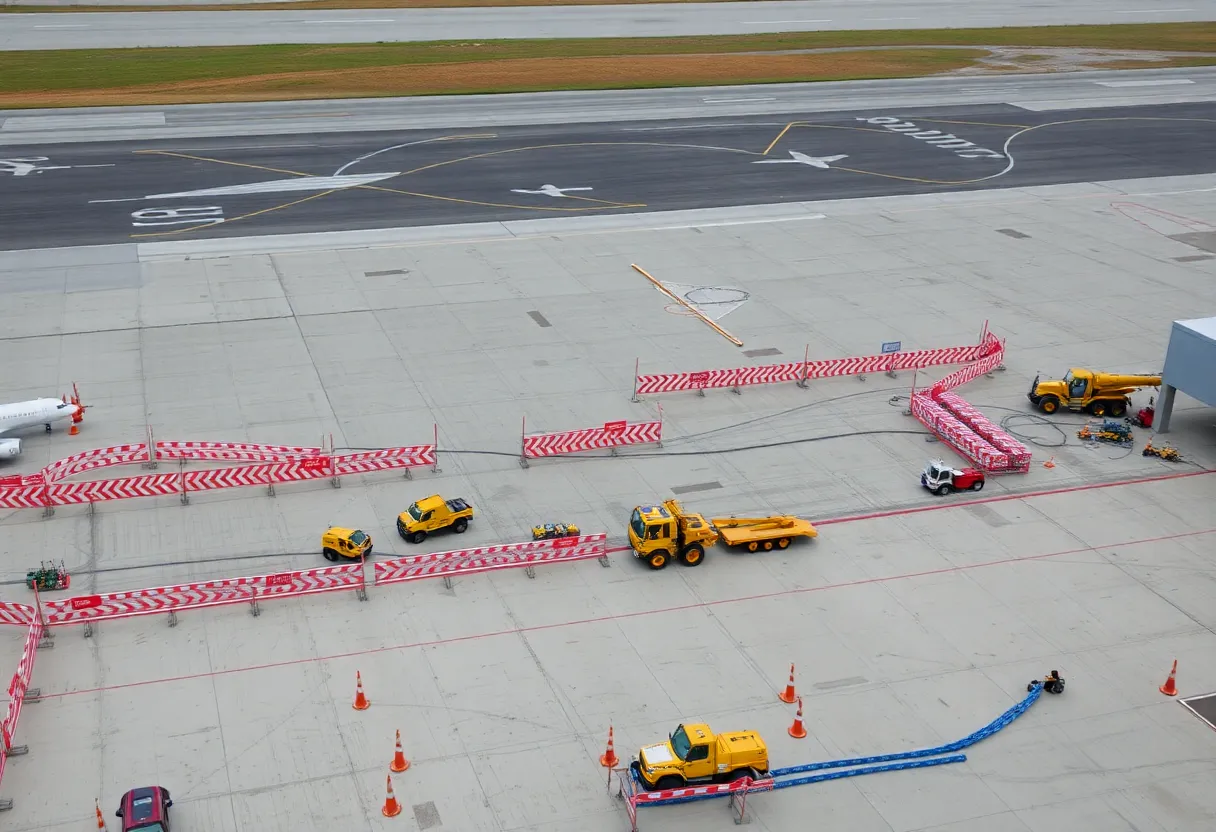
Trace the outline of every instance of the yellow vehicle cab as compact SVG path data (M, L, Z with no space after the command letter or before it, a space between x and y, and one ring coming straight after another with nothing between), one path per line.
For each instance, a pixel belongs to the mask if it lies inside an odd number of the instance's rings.
M642 747L630 767L647 790L665 790L700 784L727 782L747 776L756 779L769 771L767 745L756 731L729 732L715 735L707 724L680 724L665 742Z
M338 527L330 527L322 534L322 547L324 557L330 561L337 561L342 558L355 559L360 559L368 557L372 554L373 546L371 537L361 530Z
M474 514L473 506L464 499L458 498L446 500L438 495L431 495L412 504L398 516L397 523L398 533L408 542L416 544L423 542L429 533L450 527L457 535L467 530L470 521Z

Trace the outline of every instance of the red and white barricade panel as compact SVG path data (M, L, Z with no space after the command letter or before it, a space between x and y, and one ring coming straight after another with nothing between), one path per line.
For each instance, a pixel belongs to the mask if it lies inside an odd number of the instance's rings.
M1008 465L1007 456L994 447L986 440L942 407L927 392L914 394L911 399L911 413L935 434L965 457L986 471L991 472L1003 471Z
M756 367L651 375L637 375L635 379L635 395L670 392L724 388L859 375L878 372L891 372L977 361L1000 349L1000 343L985 329L979 343L974 345L815 361L805 361Z
M43 607L48 626L58 626L217 606L341 590L358 589L364 587L363 564L355 563L312 570L219 580L194 584L76 597L44 603Z
M606 533L600 533L582 536L426 554L383 561L374 563L375 585L418 580L462 574L472 574L496 570L599 558L605 557Z
M1005 431L991 422L979 411L955 393L945 392L936 397L936 401L999 451L1008 457L1005 469L1024 472L1028 470L1032 454L1026 447Z
M593 450L661 442L662 421L631 423L623 421L605 423L600 427L545 434L524 435L522 442L522 456L527 460Z
M3 739L6 751L15 736L24 698L31 682L38 644L42 637L43 629L41 622L34 621L29 626L21 657L16 670L8 686L9 703L3 723Z
M435 445L422 445L340 455L323 454L322 449L225 443L157 442L157 461L182 460L269 462L212 470L154 474L81 482L65 482L66 477L105 467L150 461L146 445L121 446L85 452L51 464L41 474L0 479L0 508L41 508L143 497L169 496L229 487L264 486L390 470L399 470L435 464Z
M34 606L17 603L0 602L0 624L5 624L19 626L28 626L35 620L36 610Z

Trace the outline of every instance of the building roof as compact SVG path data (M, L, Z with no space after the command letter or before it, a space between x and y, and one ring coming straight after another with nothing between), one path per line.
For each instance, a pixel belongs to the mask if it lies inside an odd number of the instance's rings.
M1213 343L1216 343L1216 317L1210 317L1198 319L1180 320L1174 322L1176 326L1180 326Z

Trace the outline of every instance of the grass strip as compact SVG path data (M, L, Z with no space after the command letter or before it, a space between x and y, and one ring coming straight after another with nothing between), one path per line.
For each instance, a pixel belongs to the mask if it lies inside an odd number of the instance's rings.
M984 46L1062 47L1207 53L1144 66L1204 65L1216 62L1216 23L902 31L816 32L738 36L631 39L511 40L456 42L0 52L0 107L12 108L114 104L157 104L379 96L711 85L923 76L966 67L988 54ZM802 53L807 49L832 49L844 51Z

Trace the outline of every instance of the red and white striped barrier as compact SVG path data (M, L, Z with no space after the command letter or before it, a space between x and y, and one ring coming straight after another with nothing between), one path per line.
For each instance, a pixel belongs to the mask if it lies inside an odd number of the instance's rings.
M32 606L18 603L0 602L0 624L20 626L29 626L36 618L36 608Z
M4 757L8 755L9 750L12 746L25 697L31 682L38 644L42 637L43 624L35 619L28 626L28 632L17 668L8 686L9 703L4 720L0 725L0 738L3 742Z
M609 449L640 444L661 443L662 435L662 419L656 421L636 423L630 423L624 420L606 423L600 427L575 430L556 433L527 435L525 421L521 458L527 460L608 448Z
M473 574L495 570L534 566L544 564L604 558L606 534L600 533L581 536L434 553L382 561L374 564L375 586L463 574Z
M999 341L991 337L986 328L977 345L932 349L870 356L798 362L733 369L651 375L635 374L635 397L645 394L724 388L738 388L743 386L787 382L804 382L813 379L863 375L878 372L895 372L976 361L1000 349Z
M76 597L43 603L43 611L47 626L61 626L219 606L236 603L254 603L264 600L294 597L324 592L365 588L363 563L355 563L309 570L221 580L192 584Z
M389 470L401 470L435 464L435 445L422 445L337 455L315 448L200 442L156 442L151 453L147 444L119 446L87 451L50 464L42 473L19 478L9 478L0 485L0 508L42 508L144 497L187 495L192 492L234 487L265 486ZM145 475L83 482L63 482L67 477L110 466L167 461L243 461L259 463L221 469Z
M770 777L755 780L746 776L728 783L686 787L657 791L644 791L634 779L630 768L615 769L620 783L618 795L624 801L633 832L638 832L637 813L638 806L655 805L672 799L731 795L740 797L753 792L771 792L775 786L775 781ZM741 818L745 810L741 808L739 813Z
M1005 345L985 329L982 345L989 345L987 353L971 364L945 377L927 389L912 394L911 413L936 435L987 473L1026 473L1029 469L1031 452L1010 435L991 422L978 410L952 391L959 386L994 370L1002 363Z
M1006 458L1003 466L1003 470L1028 472L1032 454L1025 446L999 427L991 422L979 411L955 393L946 392L937 396L936 402L955 416Z

